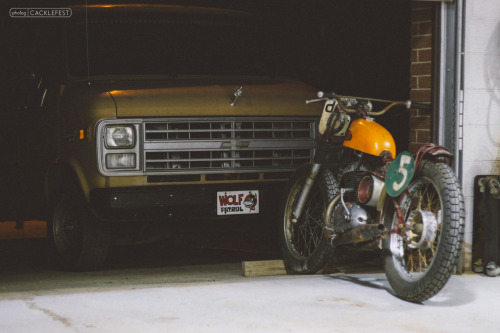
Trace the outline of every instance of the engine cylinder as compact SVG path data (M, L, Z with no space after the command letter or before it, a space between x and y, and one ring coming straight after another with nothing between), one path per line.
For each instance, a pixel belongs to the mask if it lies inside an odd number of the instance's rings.
M357 198L359 203L372 207L376 207L379 199L383 191L385 186L385 182L381 179L373 175L366 175L359 183L357 193Z

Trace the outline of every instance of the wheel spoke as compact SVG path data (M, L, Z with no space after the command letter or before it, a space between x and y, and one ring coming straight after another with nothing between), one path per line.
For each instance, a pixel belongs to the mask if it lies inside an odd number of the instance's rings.
M402 240L402 244L398 245L403 247L404 251L404 255L400 265L409 276L418 275L426 271L434 258L440 231L440 226L438 225L436 240L426 249L420 247L416 248L408 246L413 242L423 236L420 234L412 234L412 237L407 238L403 237ZM408 197L406 207L403 208L404 216L408 219L412 211L417 210L428 211L433 213L438 217L438 212L442 209L440 199L435 186L429 181L422 180L419 184L415 184L413 190Z
M323 203L320 199L320 195L317 193L312 193L307 206L304 211L301 219L296 223L291 225L291 234L293 242L293 246L297 254L304 257L307 257L311 255L319 244L322 231L322 227Z
M388 245L393 255L387 258L385 269L388 280L396 295L404 299L414 302L422 302L433 296L443 288L452 273L452 268L455 263L460 252L460 243L463 236L464 208L463 198L460 187L450 167L440 162L426 160L422 163L399 203L404 217L405 224L401 234L391 234ZM396 226L398 222L397 214L393 214L392 227ZM457 211L459 214L450 214ZM453 230L459 232L447 232Z
M338 193L338 184L336 179L330 170L324 170L318 176L317 180L313 185L304 203L304 206L298 221L295 218L294 213L308 175L310 171L304 168L298 171L290 180L287 187L287 197L282 206L284 215L281 221L283 227L280 241L280 248L286 267L292 271L303 274L316 272L323 267L332 249L330 244L323 235L324 231L323 218L326 206Z

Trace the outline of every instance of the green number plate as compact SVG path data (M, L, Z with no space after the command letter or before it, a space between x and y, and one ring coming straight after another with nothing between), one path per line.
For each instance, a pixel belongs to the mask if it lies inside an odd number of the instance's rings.
M415 162L413 156L408 152L404 151L397 156L391 163L388 168L385 179L385 185L387 193L392 197L398 197L406 188L409 184L414 174L415 170Z

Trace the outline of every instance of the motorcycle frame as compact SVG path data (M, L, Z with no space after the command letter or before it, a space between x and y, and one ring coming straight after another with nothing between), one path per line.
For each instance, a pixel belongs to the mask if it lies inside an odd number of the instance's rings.
M340 245L360 243L386 236L393 233L400 233L404 231L405 220L398 203L406 190L397 199L391 198L392 205L398 219L398 225L391 230L386 230L383 223L384 214L387 209L386 205L387 195L383 195L377 205L377 209L381 211L380 219L382 223L363 228L356 228L344 234L339 239L329 239L336 245ZM339 113L334 111L328 120L328 124L324 134L315 155L311 170L306 180L292 215L292 222L297 223L302 213L309 194L320 171L322 166L326 161L326 156L329 151L331 139L333 138L333 128ZM417 169L423 159L430 155L435 158L439 157L448 159L448 164L452 165L454 160L454 156L448 148L431 143L426 145L421 146L418 151L414 154L415 162L415 169ZM377 116L385 113L394 106L400 105L404 105L408 108L412 108L412 101L407 101L403 102L372 99L375 101L389 103L386 107L380 111L374 112L367 112L361 109L356 110L348 108L339 100L346 97L334 95L340 109L347 113L356 113L364 116L368 114L372 116ZM329 204L325 212L323 222L323 226L326 230L335 231L328 223L332 216L334 208L341 199L343 193L341 188L341 193L336 196ZM386 167L392 162L393 156L382 155L381 157ZM308 101L305 103L323 100L329 101L328 97L322 99ZM385 180L385 173L383 177ZM355 97L351 98L360 99Z

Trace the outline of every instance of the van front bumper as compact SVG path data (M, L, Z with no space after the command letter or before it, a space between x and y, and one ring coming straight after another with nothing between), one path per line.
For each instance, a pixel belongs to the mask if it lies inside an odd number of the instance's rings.
M95 213L100 219L108 221L145 221L150 220L216 218L224 215L217 215L217 192L230 191L259 190L259 213L255 215L271 214L277 210L285 182L266 182L264 183L243 183L221 184L197 185L152 186L117 188L93 189L90 193L90 203Z

